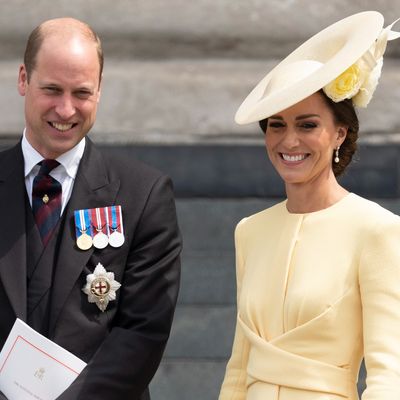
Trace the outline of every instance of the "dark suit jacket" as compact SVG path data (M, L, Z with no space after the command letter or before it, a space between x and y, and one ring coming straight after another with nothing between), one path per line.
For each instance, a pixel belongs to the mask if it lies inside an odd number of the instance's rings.
M147 387L158 366L169 335L178 292L180 268L179 259L181 245L170 179L158 171L132 159L124 161L102 155L87 138L86 146L67 208L51 291L52 296L49 320L49 338L85 361L88 365L70 387L60 396L59 400L110 400L114 399L123 400L148 399ZM0 154L0 218L2 229L0 244L0 346L2 346L16 318L26 320L27 306L26 270L25 191L23 158L20 144ZM109 246L101 250L93 249L83 251L76 248L73 211L79 209L121 205L126 239L122 247L116 249ZM114 272L116 280L121 283L116 300L109 303L107 309L103 314L96 305L88 302L87 296L81 290L86 281L86 276L93 271L99 261L107 270Z

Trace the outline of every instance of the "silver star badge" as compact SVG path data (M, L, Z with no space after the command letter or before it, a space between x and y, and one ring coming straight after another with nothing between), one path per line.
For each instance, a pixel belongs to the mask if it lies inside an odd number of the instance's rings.
M103 312L105 311L107 307L109 302L116 299L116 291L120 288L121 284L114 279L114 272L107 272L103 265L100 263L98 263L93 273L87 275L86 280L86 285L82 289L83 292L88 295L88 301L91 303L96 303L97 307Z

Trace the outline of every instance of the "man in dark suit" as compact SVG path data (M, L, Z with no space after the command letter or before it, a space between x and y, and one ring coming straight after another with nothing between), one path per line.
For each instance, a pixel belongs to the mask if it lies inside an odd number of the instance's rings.
M26 321L35 329L88 363L86 367L69 388L60 396L59 400L136 400L149 399L148 385L157 369L169 335L179 286L179 257L181 245L170 179L160 172L132 159L124 160L102 155L86 136L94 123L100 94L103 58L99 39L89 26L75 19L63 18L46 21L33 31L28 41L24 62L19 71L18 90L25 99L25 115L26 127L21 141L15 147L0 154L0 211L3 233L0 243L0 346L4 343L16 317ZM39 200L39 208L53 204L51 192L38 198L35 193L40 173L60 189L54 196L59 203L56 222L43 237L43 224L33 206ZM98 227L93 213L90 229L80 225L73 212L77 210L97 209L98 215L114 206L121 206L119 226ZM99 264L115 276L102 279L96 288L92 275ZM91 241L98 232L109 235L110 244L104 243L95 248ZM51 171L43 172L41 167L48 162L52 164ZM116 230L119 235L113 244L111 236ZM116 297L108 290L113 284ZM80 236L90 241L77 241ZM81 290L88 284L87 291Z

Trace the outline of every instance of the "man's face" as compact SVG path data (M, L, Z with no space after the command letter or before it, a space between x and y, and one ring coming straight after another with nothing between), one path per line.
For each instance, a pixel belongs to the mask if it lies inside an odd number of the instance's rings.
M95 121L97 106L100 96L100 68L95 44L80 36L69 38L55 35L45 38L37 55L36 64L28 82L25 66L21 64L18 81L18 90L21 96L25 96L25 109L26 135L30 144L45 158L56 158L72 148L88 133Z

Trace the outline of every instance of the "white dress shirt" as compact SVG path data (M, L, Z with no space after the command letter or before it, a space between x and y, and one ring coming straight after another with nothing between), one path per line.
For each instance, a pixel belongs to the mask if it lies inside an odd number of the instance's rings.
M60 156L56 160L61 164L50 172L50 175L60 183L62 187L62 206L61 213L64 211L65 207L69 200L72 192L73 186L79 165L81 159L83 155L85 147L85 137L78 144L71 149ZM44 159L32 146L27 139L24 131L21 145L24 159L24 165L25 183L27 192L31 206L32 206L32 187L34 178L38 173L40 168L37 164Z

